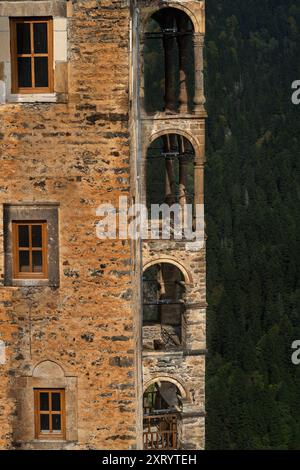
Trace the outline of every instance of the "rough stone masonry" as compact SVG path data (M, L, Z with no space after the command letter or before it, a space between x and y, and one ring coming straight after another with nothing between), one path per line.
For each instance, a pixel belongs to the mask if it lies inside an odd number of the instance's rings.
M140 69L139 64L139 9L146 14L149 8L177 7L204 21L204 2L196 0L168 1L92 0L0 1L0 283L0 340L4 342L6 359L0 366L0 449L134 449L143 447L143 391L149 384L164 379L173 381L182 392L184 405L179 428L182 436L181 448L204 448L205 270L205 252L187 254L183 244L170 250L170 246L146 243L143 250L140 243L129 240L101 240L96 237L97 207L108 202L117 206L120 194L138 202L141 196L139 155L147 144L142 142L142 132L150 138L152 122L140 123L139 98ZM142 264L161 257L172 262L177 259L191 274L187 292L194 292L194 305L186 319L194 329L187 332L190 347L172 356L158 357L159 353L144 355L144 380L142 369L142 305L141 294ZM53 51L54 93L19 95L11 93L10 17L53 17ZM48 255L52 256L53 274L51 282L15 282L7 272L11 262L7 252L11 235L10 225L15 219L28 221L33 217L51 221L54 227ZM35 389L64 389L66 400L66 439L35 439L35 407L33 393ZM194 116L185 115L185 130L191 125L201 150L197 157L203 168L204 126L205 112ZM167 116L161 125L174 130L178 123L170 125Z

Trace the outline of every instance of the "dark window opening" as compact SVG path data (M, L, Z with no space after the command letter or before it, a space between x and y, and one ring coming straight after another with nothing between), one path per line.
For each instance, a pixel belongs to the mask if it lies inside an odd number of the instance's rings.
M143 346L145 350L175 350L181 348L182 330L182 319L185 309L185 302L184 298L185 292L185 284L183 275L177 267L168 263L161 263L150 267L144 272L143 279Z
M64 390L60 389L34 389L35 401L35 433L37 439L50 438L65 438L65 399Z
M151 205L165 203L170 206L175 203L179 203L182 206L189 204L194 205L194 149L190 142L183 136L176 134L167 134L155 140L149 147L147 152L146 167L146 196L148 212L151 215Z
M144 418L143 419L143 433L144 449L161 449L170 450L178 448L178 414L180 410L180 394L178 389L173 383L167 382L162 382L151 385L144 394L143 399Z
M48 274L47 247L48 242L47 238L47 222L28 222L12 221L13 245L13 275L14 279L46 279Z
M194 30L193 25L189 17L183 12L174 8L163 8L151 16L146 27L145 35L144 60L145 109L147 113L154 113L160 111L164 111L172 113L181 112L193 111L193 100L195 91L194 74L194 53L193 38Z

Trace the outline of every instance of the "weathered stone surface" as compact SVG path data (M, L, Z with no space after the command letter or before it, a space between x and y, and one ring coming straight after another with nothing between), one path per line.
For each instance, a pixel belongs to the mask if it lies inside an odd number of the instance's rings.
M184 400L182 417L178 422L179 446L184 449L203 449L205 444L204 420L205 400L205 364L206 342L206 263L205 242L196 246L185 241L166 240L162 241L144 240L142 247L144 269L156 263L167 263L175 265L183 274L185 291L184 298L184 310L181 323L181 345L172 346L172 350L167 351L167 346L164 347L161 338L166 332L172 335L170 326L163 325L163 332L160 324L143 327L143 374L144 390L150 384L169 381L175 384ZM146 202L147 170L147 151L150 143L164 134L178 134L185 137L193 146L195 167L194 174L195 203L204 204L203 183L203 169L205 161L205 111L197 112L159 112L155 114L147 114L142 102L141 120L142 136L141 154L142 158L140 176L142 181L141 188L141 199ZM166 0L162 5L173 8L176 6L189 15L192 21L195 33L204 34L204 2L189 0L180 0L173 2ZM151 15L161 3L159 0L140 0L142 30ZM193 418L184 417L184 410L188 407ZM144 96L143 82L141 95ZM173 305L173 315L176 310ZM170 311L172 317L172 305ZM172 337L174 342L174 333Z
M0 104L1 153L0 194L0 246L3 247L3 203L59 202L59 260L60 278L59 287L32 287L28 288L4 286L4 252L0 247L0 338L6 342L6 363L0 366L0 449L19 448L118 449L135 447L137 442L136 422L135 343L132 334L127 333L133 329L133 305L130 294L133 290L132 257L130 243L113 240L99 240L96 236L95 225L97 221L96 210L101 203L115 203L120 193L129 195L129 46L130 2L111 0L105 2L81 1L73 2L73 16L68 19L68 39L69 63L58 65L56 89L69 95L67 103ZM45 359L54 361L61 366L67 376L76 378L77 438L64 443L37 443L27 437L32 435L32 426L27 427L21 417L27 402L22 401L22 388L16 385L17 378L30 377L35 366ZM32 16L41 12L46 15L65 16L66 2L36 2ZM0 16L20 16L28 2L0 2ZM27 406L33 411L30 397ZM22 410L16 414L19 404Z
M6 361L0 368L0 449L129 449L142 446L142 376L144 385L163 378L177 384L186 396L179 428L182 448L204 448L205 356L198 351L205 351L205 248L192 250L185 242L145 242L141 251L140 241L122 240L101 240L96 237L97 206L109 203L118 206L118 196L124 195L137 202L144 201L144 166L139 167L141 154L144 161L147 148L154 134L165 132L179 132L191 138L196 151L196 162L204 163L205 115L161 116L156 119L143 116L139 127L138 58L134 51L140 39L138 29L134 27L131 33L131 7L141 7L141 24L156 9L167 6L176 6L191 14L196 31L204 33L204 2L196 0L175 0L171 2L159 0L84 0L50 1L0 1L0 32L7 32L8 16L49 15L59 18L55 23L57 49L60 42L64 46L67 26L68 47L58 52L55 70L56 103L42 96L39 101L33 96L32 102L0 104L0 338L6 344ZM3 204L59 204L59 282L51 286L5 286L5 256L3 248ZM175 261L181 265L186 275L186 309L183 320L183 348L173 354L157 352L144 355L142 368L141 333L142 327L141 266L161 259ZM32 391L34 387L61 387L66 389L67 442L39 442L34 440L33 406ZM5 57L0 63L0 103L5 101L1 83L7 75L7 63Z

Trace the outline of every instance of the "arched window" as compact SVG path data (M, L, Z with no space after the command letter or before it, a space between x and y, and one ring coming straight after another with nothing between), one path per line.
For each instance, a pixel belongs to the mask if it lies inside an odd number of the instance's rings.
M146 168L146 197L148 210L150 212L152 204L159 204L166 203L170 205L177 203L182 205L194 203L194 163L195 155L193 147L189 141L183 136L178 134L166 134L152 142L147 151Z
M15 390L16 398L20 411L16 416L13 423L13 427L14 439L26 447L26 443L35 440L42 440L44 443L56 441L61 449L69 441L76 441L78 437L77 392L77 377L71 375L65 371L61 365L49 358L38 363L33 369L31 375L21 376L15 378Z
M184 277L181 271L175 266L169 263L158 263L145 270L143 277L143 343L144 349L153 350L169 350L181 348L182 329L182 318L185 308L184 298L185 290L185 286Z
M156 382L148 387L143 396L143 406L144 414L143 423L144 449L176 449L178 445L178 435L177 431L178 415L181 407L180 396L180 392L176 385L167 381Z
M193 39L194 29L192 22L187 14L180 10L175 8L162 8L152 15L147 24L145 30L144 63L145 109L146 113L154 113L158 111L165 111L170 113L193 111L193 100L195 92L195 86L194 79L195 75Z

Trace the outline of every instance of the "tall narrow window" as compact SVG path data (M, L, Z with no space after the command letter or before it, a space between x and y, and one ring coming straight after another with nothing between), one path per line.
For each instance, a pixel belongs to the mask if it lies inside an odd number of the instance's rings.
M20 18L11 20L11 43L12 65L12 93L45 93L53 91L53 34L52 19L46 18Z
M12 225L13 235L13 277L16 279L47 279L48 274L47 259L47 222L25 222L13 221Z
M65 391L62 389L34 389L35 407L35 435L37 439L50 438L56 438L65 439Z

